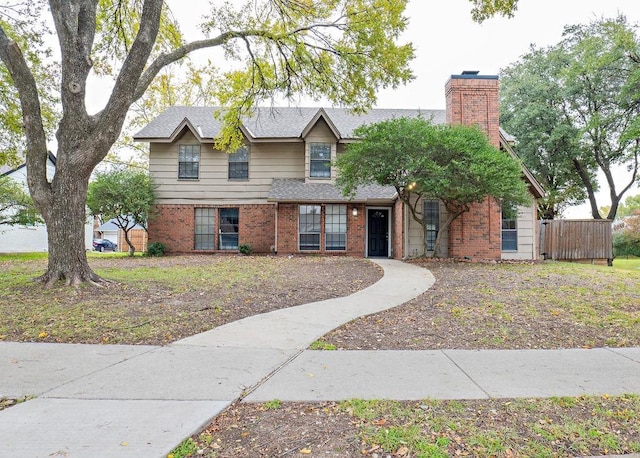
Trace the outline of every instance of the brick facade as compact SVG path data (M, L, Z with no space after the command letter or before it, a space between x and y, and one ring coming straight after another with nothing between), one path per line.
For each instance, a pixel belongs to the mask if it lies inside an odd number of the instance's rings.
M165 244L169 253L229 252L226 250L195 250L195 208L239 208L238 244L250 244L255 253L270 253L275 243L275 205L271 204L236 205L219 206L201 205L182 205L159 205L155 207L156 215L149 223L149 242L161 242ZM216 235L219 228L219 219L217 216L214 221ZM214 245L218 248L218 239Z
M404 205L400 200L396 200L392 213L392 226L391 230L392 250L392 257L395 259L403 259L405 256L405 218Z
M464 213L453 222L449 229L449 256L454 258L501 259L501 209L494 199L487 199L483 203L474 205L469 212Z
M308 253L316 253L337 255L344 254L357 257L365 257L366 225L366 213L364 204L347 204L347 251L328 251L324 249L325 236L321 231L321 250L300 252L298 245L298 220L299 204L282 204L271 204L235 205L230 206L188 205L156 205L156 217L149 222L149 242L164 242L168 253L206 253L217 252L226 253L230 250L195 250L195 208L239 208L238 244L251 244L254 253L270 253L275 251L279 254ZM324 210L321 215L321 227L324 228L325 218ZM219 218L215 217L215 232L218 233ZM276 213L277 215L277 240L276 237ZM357 215L353 215L353 209L357 209ZM218 247L217 239L214 246Z

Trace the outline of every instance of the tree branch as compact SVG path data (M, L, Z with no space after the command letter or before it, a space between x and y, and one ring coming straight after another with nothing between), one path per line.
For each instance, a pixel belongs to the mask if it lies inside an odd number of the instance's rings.
M51 189L46 176L47 151L46 142L46 135L42 119L41 107L36 82L17 43L9 39L1 25L0 26L0 58L5 64L18 91L26 136L28 184L32 196L39 210L44 214L52 197Z

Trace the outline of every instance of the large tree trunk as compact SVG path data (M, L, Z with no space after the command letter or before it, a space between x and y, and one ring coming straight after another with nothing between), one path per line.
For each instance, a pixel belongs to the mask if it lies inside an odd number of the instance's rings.
M578 160L574 158L572 162L582 181L585 188L587 192L589 202L591 207L591 211L593 219L603 219L599 212L595 196L595 192L593 184L584 167Z
M89 267L86 255L85 238L86 211L85 206L88 183L88 178L80 177L68 168L59 168L52 184L52 197L49 202L48 208L41 209L47 226L49 251L47 272L38 278L49 286L60 280L64 280L66 284L76 286L83 282L96 283L101 280Z

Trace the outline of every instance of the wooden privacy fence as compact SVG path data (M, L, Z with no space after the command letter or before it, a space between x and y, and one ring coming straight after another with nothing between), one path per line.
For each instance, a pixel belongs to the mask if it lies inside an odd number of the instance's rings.
M146 252L147 248L148 241L147 232L143 229L132 229L129 233L129 237L135 248L136 252ZM118 233L118 251L125 252L129 251L129 247L125 240L124 233L121 229Z
M612 222L608 220L541 220L539 226L540 256L545 259L577 261L606 262L610 265L613 258L612 231Z

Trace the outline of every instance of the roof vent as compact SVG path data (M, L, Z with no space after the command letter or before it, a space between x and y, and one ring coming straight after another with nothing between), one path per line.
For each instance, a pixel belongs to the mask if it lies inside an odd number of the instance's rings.
M479 71L475 71L465 70L467 71L462 71L461 75L478 75L479 73Z

